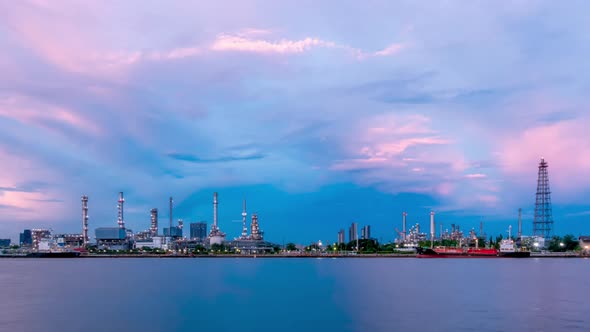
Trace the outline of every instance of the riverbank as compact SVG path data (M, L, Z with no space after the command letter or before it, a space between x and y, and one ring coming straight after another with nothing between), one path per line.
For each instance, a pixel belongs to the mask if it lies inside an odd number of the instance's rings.
M118 254L114 255L104 254L88 254L77 257L67 257L70 258L77 258L81 259L96 258L143 258L201 258L205 259L220 258L242 258L251 259L256 258L267 259L301 258L299 259L312 258L354 258L358 259L367 258L417 258L416 254L378 254L336 255L332 254L322 255L308 255L304 254L298 255L282 255L278 254L268 255L251 255L229 254L188 255L179 255L169 254L165 255L143 254ZM529 258L590 258L587 256L565 253L532 253ZM36 258L18 254L14 255L0 255L0 258ZM461 257L460 255L452 258L476 258L469 256ZM497 257L489 257L485 259L496 258ZM527 258L518 258L522 260Z

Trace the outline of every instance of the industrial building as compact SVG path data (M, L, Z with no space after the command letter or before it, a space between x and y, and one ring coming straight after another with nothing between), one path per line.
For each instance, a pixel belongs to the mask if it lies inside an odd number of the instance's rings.
M9 247L11 243L11 239L0 239L0 248L5 248Z
M20 233L19 240L20 245L25 246L32 246L32 234L31 230L27 229L26 229L22 232L24 233Z
M156 236L148 239L136 240L134 243L134 247L137 249L142 249L146 248L155 249L168 249L168 245L172 242L170 238L168 238L161 236Z
M47 229L33 229L31 230L32 242L32 248L36 250L39 250L39 246L42 241L42 240L49 239L51 235L51 231Z
M190 239L193 240L200 241L204 241L207 237L207 223L203 221L199 222L190 224Z
M182 225L180 224L177 226L172 226L172 228L167 228L169 227L163 228L163 234L165 237L178 238L182 238L183 236L183 232ZM180 220L178 221L182 223L182 220Z
M77 248L84 247L86 242L84 238L84 234L56 234L51 237L55 240L57 247L64 248Z
M130 244L127 238L127 233L124 228L116 227L103 227L95 229L95 235L97 247L100 249L121 250L127 250L130 248Z

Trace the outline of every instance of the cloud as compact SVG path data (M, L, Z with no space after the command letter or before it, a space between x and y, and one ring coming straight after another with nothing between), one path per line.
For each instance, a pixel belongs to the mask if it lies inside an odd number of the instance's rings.
M4 96L0 96L0 117L12 119L22 123L31 125L57 133L65 131L59 128L59 125L64 125L69 129L73 129L86 135L93 136L97 136L102 135L103 131L97 124L82 116L77 112L63 107L59 105L53 105L21 95Z
M281 39L277 40L259 39L251 38L251 36L264 35L272 34L270 30L254 30L248 29L236 34L228 34L226 33L218 35L210 47L212 51L225 51L246 52L266 54L300 54L315 48L319 48L338 49L350 54L361 60L376 56L389 56L397 54L407 47L403 44L399 43L391 44L382 50L375 52L367 52L360 49L330 41L314 37L308 37L298 40Z
M265 158L265 155L261 154L254 154L239 156L228 156L213 158L201 158L197 156L191 154L175 153L168 153L167 156L172 159L190 162L195 163L218 163L225 162L238 161L257 160Z
M526 179L530 183L535 181L537 176L536 169L541 158L545 158L548 163L549 178L554 190L576 192L590 185L590 138L586 134L590 119L586 118L579 118L575 120L563 121L529 128L525 130L518 136L506 138L502 141L499 149L500 153L502 171L509 177Z
M242 36L226 34L220 34L210 47L211 50L216 51L235 51L259 53L277 53L281 54L298 53L302 53L315 47L323 47L330 48L337 47L335 43L322 40L321 39L308 37L301 40L288 40L284 39L277 41L270 41L258 39L251 39Z
M397 44L392 44L380 51L375 52L374 55L377 56L389 56L397 54L404 50L405 46L404 44L396 43Z
M483 179L487 177L485 174L477 173L473 173L471 174L467 174L466 173L465 178L472 179Z

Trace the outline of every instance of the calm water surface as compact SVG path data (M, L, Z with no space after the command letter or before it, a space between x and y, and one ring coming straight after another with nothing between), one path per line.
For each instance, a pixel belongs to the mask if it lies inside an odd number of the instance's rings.
M380 331L590 331L590 259L341 259L232 259L0 259L0 331L42 331L47 332L90 331Z

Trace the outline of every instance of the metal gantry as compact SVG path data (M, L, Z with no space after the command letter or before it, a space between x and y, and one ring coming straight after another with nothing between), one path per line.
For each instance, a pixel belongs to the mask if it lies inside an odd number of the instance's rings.
M538 179L536 197L535 209L533 225L533 235L549 239L551 236L553 226L553 222L551 202L548 174L548 163L542 158L538 168Z

